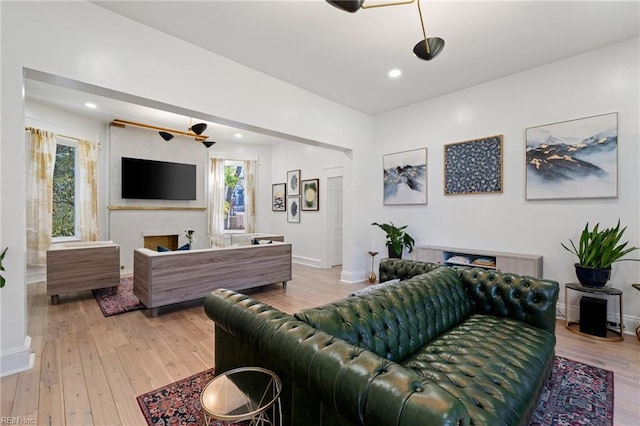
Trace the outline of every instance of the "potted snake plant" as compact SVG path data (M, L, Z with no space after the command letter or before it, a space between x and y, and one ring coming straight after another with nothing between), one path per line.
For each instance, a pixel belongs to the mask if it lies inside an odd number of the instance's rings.
M5 271L5 269L3 265L3 261L5 257L8 247L7 248L6 246L0 255L0 271ZM6 278L5 280L4 276L0 275L0 288L2 288L4 287L6 283Z
M385 223L381 224L374 222L371 225L377 226L386 232L386 245L388 248L388 258L401 258L404 248L407 248L409 253L412 251L415 241L405 230L408 225L397 227L391 222L388 224Z
M569 240L571 247L561 243L562 247L578 257L578 262L574 264L578 280L583 286L592 287L604 287L610 278L613 263L624 260L640 260L638 259L621 259L627 254L639 248L635 247L627 247L628 241L622 242L620 241L627 227L621 228L619 219L617 225L612 228L600 228L599 223L590 230L588 222L580 235L579 243L576 247L573 241Z

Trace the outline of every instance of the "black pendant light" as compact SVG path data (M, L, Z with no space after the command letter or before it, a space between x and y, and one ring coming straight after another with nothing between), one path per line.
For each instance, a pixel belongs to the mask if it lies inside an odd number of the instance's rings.
M215 144L217 142L213 141L206 140L201 142L205 145L206 148L209 148Z
M164 131L160 131L159 133L162 138L166 141L169 141L174 138L173 134Z
M443 50L445 42L442 38L436 37L427 38L419 0L417 0L418 8L424 39L419 42L414 46L413 51L417 58L428 61L436 57ZM354 13L361 9L383 7L413 3L416 0L403 0L387 3L381 3L365 5L365 0L326 0L326 2L339 9L347 12Z
M365 0L325 0L330 4L339 9L347 12L354 13L359 10L362 6Z
M207 128L207 124L205 123L197 123L190 127L189 130L198 135L201 135Z
M417 43L413 49L413 53L420 59L428 61L436 57L443 50L445 42L442 38L436 37L427 38L420 4L420 0L417 1L422 31L423 33L424 39Z
M190 124L187 132L179 131L173 131L176 133L186 136L191 136L198 140L202 140L207 137L200 139L196 137L199 136L207 129L207 123L198 123L191 125L192 118L190 120ZM166 131L159 131L160 136L166 141L169 141L174 138L173 134Z
M426 60L430 60L434 58L441 52L444 47L445 41L441 38L437 37L425 38L427 39L422 40L415 45L413 49L413 53L420 59Z

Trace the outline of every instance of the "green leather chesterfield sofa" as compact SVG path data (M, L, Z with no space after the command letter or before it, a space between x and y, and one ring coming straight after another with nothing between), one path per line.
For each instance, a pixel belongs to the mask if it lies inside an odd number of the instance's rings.
M205 301L205 312L215 323L215 371L219 373L241 366L261 366L273 371L282 379L283 388L281 396L283 424L296 426L329 425L528 425L553 366L555 339L555 311L559 288L556 282L473 268L453 268L402 260L382 260L379 273L383 279L402 278L402 282L359 296L354 296L320 307L307 309L292 316L242 294L222 289L213 291Z

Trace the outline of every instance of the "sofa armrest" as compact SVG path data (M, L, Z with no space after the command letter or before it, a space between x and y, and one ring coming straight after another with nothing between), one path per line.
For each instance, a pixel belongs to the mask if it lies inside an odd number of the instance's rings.
M559 284L555 281L541 279L479 268L461 267L455 269L465 285L470 296L473 300L474 306L476 312L517 319L555 334L556 314L556 307L559 291Z
M380 261L379 268L379 279L380 283L394 279L406 280L415 276L429 272L442 266L438 264L426 262L391 258L385 258Z
M358 424L410 425L421 424L470 424L470 419L462 402L436 384L427 380L417 373L356 346L317 330L305 323L268 305L253 300L247 296L225 290L215 290L205 300L205 312L216 324L216 329L227 342L220 341L216 334L216 370L223 351L243 349L253 353L236 355L239 363L254 362L274 371L283 380L283 419L286 424L323 424L317 416L337 418L343 423ZM226 357L224 369L238 367Z

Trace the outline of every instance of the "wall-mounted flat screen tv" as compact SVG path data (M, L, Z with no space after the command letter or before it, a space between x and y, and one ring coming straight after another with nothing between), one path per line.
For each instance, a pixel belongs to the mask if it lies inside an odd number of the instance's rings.
M134 158L122 157L122 174L121 178L122 186L122 198L129 199L153 199L176 200L196 200L196 165Z

